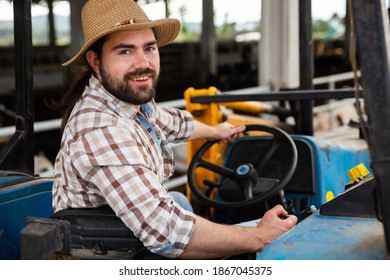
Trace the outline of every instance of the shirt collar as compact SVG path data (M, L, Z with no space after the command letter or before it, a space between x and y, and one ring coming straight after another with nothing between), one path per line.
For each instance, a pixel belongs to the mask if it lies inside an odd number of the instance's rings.
M152 106L148 103L145 103L141 105L140 106L141 113L142 111L148 118L152 116L153 114L153 110Z
M101 97L105 99L110 103L114 105L120 113L125 115L130 118L134 118L136 115L140 110L140 106L138 105L129 104L129 103L122 101L114 96L106 90L99 80L93 75L91 75L91 77L89 81L89 86L92 90L97 92Z

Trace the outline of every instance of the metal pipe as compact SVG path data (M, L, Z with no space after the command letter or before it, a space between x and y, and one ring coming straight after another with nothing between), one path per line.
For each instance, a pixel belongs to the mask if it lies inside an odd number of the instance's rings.
M311 0L299 0L299 41L300 53L299 51L300 59L300 90L309 90L313 88L314 65L313 64L313 51L312 28L311 5ZM297 103L299 114L297 120L297 133L308 135L313 135L313 108L314 100L302 100Z

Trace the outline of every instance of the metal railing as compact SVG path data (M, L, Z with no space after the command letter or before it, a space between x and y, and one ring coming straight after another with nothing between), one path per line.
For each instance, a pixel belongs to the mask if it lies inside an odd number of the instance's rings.
M318 134L323 136L327 135L331 135L334 128L333 123L335 116L334 111L345 106L352 105L356 102L356 98L346 98L348 99L336 100L329 100L329 103L322 105L315 106L313 109L313 113L316 114L324 112L328 112L329 114L328 119L328 123L329 131L324 133ZM336 89L336 83L351 80L353 80L355 77L353 72L347 72L345 73L336 74L322 77L314 78L313 81L313 85L320 85L327 84L329 90ZM360 71L358 71L357 75L360 79ZM335 133L340 133L339 131Z

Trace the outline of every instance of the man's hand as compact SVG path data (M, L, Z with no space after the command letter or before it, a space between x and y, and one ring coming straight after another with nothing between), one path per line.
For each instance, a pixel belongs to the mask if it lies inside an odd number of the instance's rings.
M258 252L262 251L267 245L294 226L297 222L297 217L287 213L281 205L277 205L265 213L257 227L250 227L227 225L217 224L196 215L196 224L194 232L188 245L183 254L180 258L189 259L213 259L221 257L242 254L240 253Z
M189 140L205 139L210 140L219 140L224 143L234 140L238 135L240 133L245 130L245 126L234 126L226 122L220 123L214 126L210 126L203 123L195 120L194 130Z
M276 239L281 235L289 230L294 227L297 222L297 217L293 215L289 215L287 211L280 205L276 205L276 206L266 212L260 221L261 222L257 225L259 236L262 241L260 244L262 243L266 246L267 245ZM265 248L258 248L259 252Z
M216 131L216 134L214 139L211 138L210 140L220 140L220 142L224 143L233 141L239 134L245 130L245 126L244 125L240 126L234 126L227 122L223 122L223 123L218 124L214 127Z

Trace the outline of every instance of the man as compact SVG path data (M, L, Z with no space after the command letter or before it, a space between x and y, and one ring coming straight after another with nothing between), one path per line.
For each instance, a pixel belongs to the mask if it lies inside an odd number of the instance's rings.
M62 143L55 165L55 182L53 186L53 207L55 212L63 209L82 207L93 208L108 204L116 214L152 252L171 258L214 258L243 253L260 251L269 243L295 225L297 218L289 215L280 205L266 213L257 227L251 228L215 224L186 210L173 200L163 183L174 172L174 161L168 143L202 138L229 141L246 128L234 127L226 123L211 127L194 120L188 112L175 109L160 108L154 101L155 89L160 69L158 48L174 40L180 29L180 23L174 19L165 19L150 21L139 6L131 0L89 0L83 8L82 16L85 44L77 54L63 65L76 66L88 66L90 71L63 97L62 106L64 110Z

